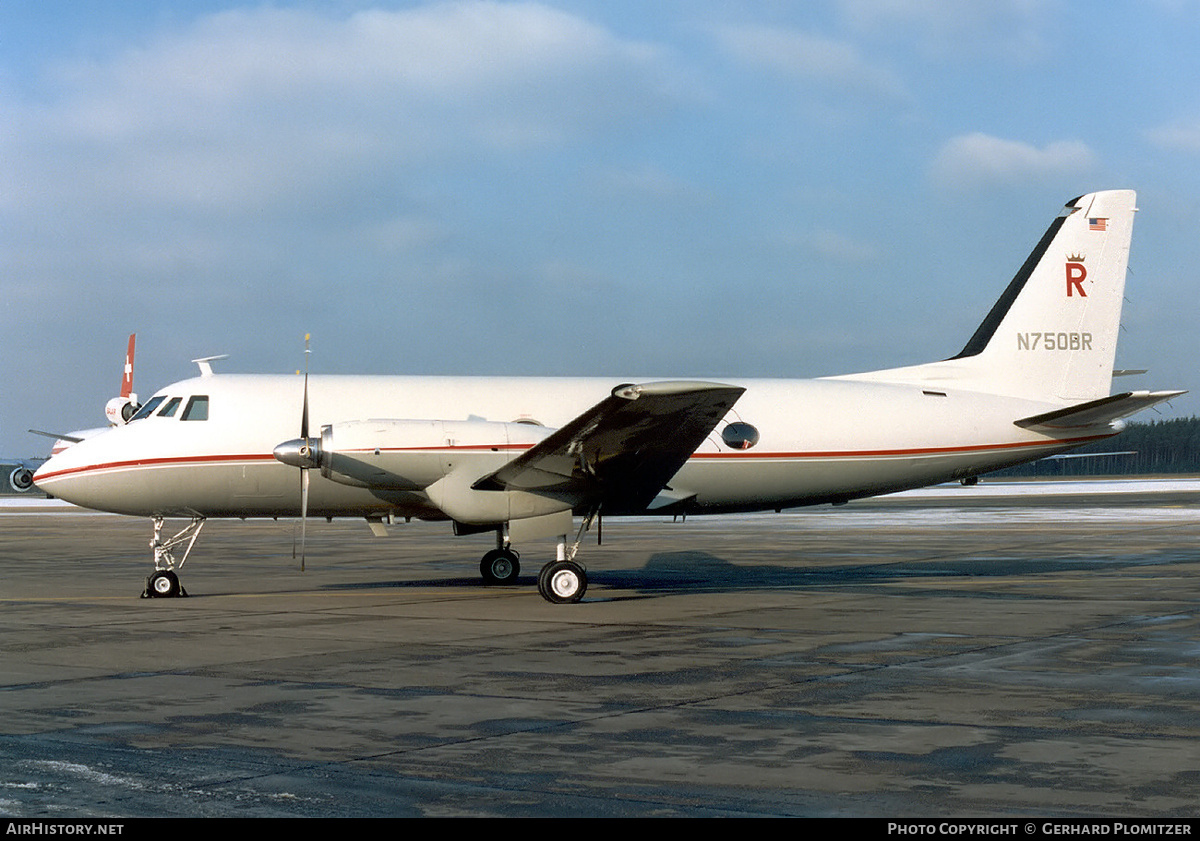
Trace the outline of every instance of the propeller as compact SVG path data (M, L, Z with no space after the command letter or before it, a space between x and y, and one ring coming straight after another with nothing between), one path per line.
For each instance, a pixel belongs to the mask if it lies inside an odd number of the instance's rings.
M300 454L311 462L311 457L313 450L309 442L309 419L308 380L311 334L305 333L305 367L301 427L301 439L305 441ZM307 466L301 468L301 536L300 540L301 548L301 570L303 573L305 566L306 526L310 480ZM292 552L295 560L295 545Z
M305 334L305 362L302 412L299 438L284 442L275 447L273 453L277 461L300 468L300 567L303 573L305 566L306 528L310 479L308 473L309 469L320 466L320 440L309 437L309 413L308 374L311 334ZM293 547L293 560L296 556L295 541Z

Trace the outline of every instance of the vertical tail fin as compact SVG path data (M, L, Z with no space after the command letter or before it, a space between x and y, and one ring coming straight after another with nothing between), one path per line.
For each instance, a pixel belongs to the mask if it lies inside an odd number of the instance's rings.
M127 351L123 367L123 371L120 392L120 396L128 398L132 396L136 401L136 396L132 393L133 385L133 377L136 334L130 334L128 341Z
M119 397L112 398L106 405L105 413L110 425L116 426L126 424L136 412L139 407L137 396L133 391L133 379L135 344L135 334L130 334L128 341L127 350L124 362Z
M1136 195L1131 189L1087 194L1067 203L961 352L943 362L857 375L852 378L898 382L942 383L948 386L1067 404L1109 396L1120 320Z
M1130 189L1089 194L1067 204L956 360L971 362L1016 393L1032 397L1050 397L1071 401L1093 399L1109 395L1119 327L1136 198Z

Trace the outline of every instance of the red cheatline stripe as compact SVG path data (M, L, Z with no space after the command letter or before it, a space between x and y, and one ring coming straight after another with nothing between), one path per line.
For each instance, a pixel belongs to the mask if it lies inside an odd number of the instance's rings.
M269 461L274 459L273 454L233 454L229 455L212 455L147 459L138 459L70 468L41 476L39 482L64 476L90 472L135 467L145 467L175 464L194 464L214 462Z
M963 453L1031 448L1046 448L1077 444L1108 438L1109 434L1056 440L942 447L867 450L780 452L754 452L740 451L716 453L696 453L691 458L702 459L825 459L878 457L895 457ZM229 454L130 460L65 469L41 476L39 482L82 473L138 467L250 461L273 461L273 454ZM467 447L444 447L411 449L387 449L388 452L434 452L501 449L526 449L533 445L476 445Z
M1049 441L1039 441L941 447L871 450L780 452L765 452L761 453L740 451L713 453L697 453L692 457L705 459L748 458L806 459L893 456L906 456L936 454L949 454L1029 448L1044 448L1076 445L1112 437L1108 435L1097 435L1070 439L1060 439Z

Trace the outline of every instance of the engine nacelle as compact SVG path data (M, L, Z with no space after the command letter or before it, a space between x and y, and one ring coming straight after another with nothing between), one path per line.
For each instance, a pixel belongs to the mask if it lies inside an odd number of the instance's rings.
M33 489L34 485L33 479L34 473L31 469L22 465L18 465L11 470L8 476L8 483L11 489L17 493L26 493Z
M383 420L341 422L323 427L316 460L324 477L340 483L360 487L409 491L422 490L443 478L465 463L477 477L500 467L549 435L553 430L538 425L482 421L414 420Z
M116 397L109 400L105 408L105 414L110 424L116 426L124 425L130 420L140 407L135 393L127 397Z

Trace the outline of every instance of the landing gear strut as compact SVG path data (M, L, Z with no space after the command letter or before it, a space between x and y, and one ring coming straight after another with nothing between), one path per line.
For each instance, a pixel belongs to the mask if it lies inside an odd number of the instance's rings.
M164 521L162 517L153 517L153 533L150 543L154 556L155 571L148 579L142 598L159 598L187 596L186 592L180 583L175 569L183 567L205 522L205 518L195 515L189 524L172 537L162 540L161 533ZM186 541L187 545L182 557L177 563L172 550Z
M587 589L587 576L584 567L575 561L582 538L599 512L599 505L591 509L581 524L573 544L568 547L566 543L566 535L560 536L557 547L556 560L545 565L540 572L538 578L538 591L548 601L555 604L577 603L581 600Z

